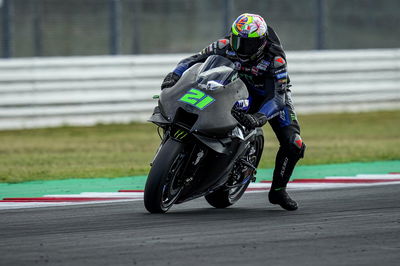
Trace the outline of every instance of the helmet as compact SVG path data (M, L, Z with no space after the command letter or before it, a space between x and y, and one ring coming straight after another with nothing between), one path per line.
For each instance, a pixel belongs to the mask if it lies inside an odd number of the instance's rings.
M240 59L247 61L248 60L253 60L258 59L261 55L267 43L267 38L268 34L267 29L267 24L261 16L254 14L245 13L241 15L233 22L230 35L230 44L232 48L236 53Z

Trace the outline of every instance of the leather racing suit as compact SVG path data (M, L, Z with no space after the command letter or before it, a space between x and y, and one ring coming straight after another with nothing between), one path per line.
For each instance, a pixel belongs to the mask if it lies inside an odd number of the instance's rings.
M240 77L247 86L249 93L249 107L247 111L250 114L260 113L265 115L280 143L280 147L276 156L275 167L273 175L272 189L276 189L285 188L299 159L304 157L305 145L300 136L300 128L291 98L291 94L285 54L281 45L278 37L272 28L268 26L268 44L265 49L263 54L255 61L246 61L240 60L229 44L229 39L225 38L214 42L205 48L199 53L181 60L173 71L178 78L189 68L196 63L203 62L211 55L218 55L223 56L231 60L235 65Z

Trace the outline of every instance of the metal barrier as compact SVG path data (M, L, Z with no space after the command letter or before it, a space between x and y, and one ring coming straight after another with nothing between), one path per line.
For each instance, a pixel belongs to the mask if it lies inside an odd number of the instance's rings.
M161 82L164 76L173 69L177 62L188 55L184 54L171 55L109 56L49 58L9 59L0 60L0 129L9 129L58 126L63 125L91 125L99 123L116 123L134 121L146 121L157 102L151 99L154 94L158 94ZM325 112L363 111L386 109L400 109L400 49L312 51L306 52L288 52L287 56L293 96L298 113Z

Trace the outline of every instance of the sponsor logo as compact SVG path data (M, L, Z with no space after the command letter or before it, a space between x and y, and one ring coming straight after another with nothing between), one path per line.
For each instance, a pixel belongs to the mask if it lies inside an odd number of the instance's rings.
M278 79L286 78L287 76L287 72L285 72L283 73L277 74L274 76Z
M250 103L249 105L249 100L247 99L243 100L240 100L236 102L234 106L235 106L235 108L246 111L249 109Z
M197 165L198 164L200 160L204 155L204 154L203 150L199 150L201 151L197 154L197 157L194 163L192 164Z
M227 50L226 53L228 56L235 57L236 55L237 54L233 51L231 51Z
M280 173L281 177L283 177L287 166L288 161L288 157L285 157L282 167Z
M259 69L255 66L254 65L251 69L251 72L252 74L257 76L259 73Z
M188 133L184 131L179 129L179 130L176 131L174 135L174 138L181 140L187 136L188 134Z
M267 72L268 65L266 64L262 64L261 66L261 63L256 66L242 66L242 64L240 62L236 61L235 63L234 61L235 69L241 72L241 74L246 73L246 74L250 74L254 76L258 76L263 74L266 70ZM270 62L265 61L268 63Z
M276 74L284 72L286 72L286 68L282 68L277 70L274 72Z
M257 65L257 68L264 71L269 67L270 63L269 61L263 60Z

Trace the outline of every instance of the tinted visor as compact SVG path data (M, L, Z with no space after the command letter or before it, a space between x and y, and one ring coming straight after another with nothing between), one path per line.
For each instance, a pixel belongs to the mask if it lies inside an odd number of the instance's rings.
M249 57L257 53L260 47L264 44L265 40L265 38L245 38L237 36L232 34L231 39L231 44L233 49L239 56L248 57Z

